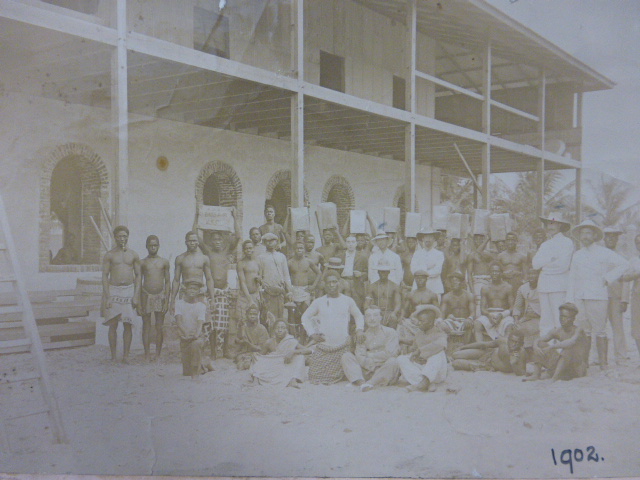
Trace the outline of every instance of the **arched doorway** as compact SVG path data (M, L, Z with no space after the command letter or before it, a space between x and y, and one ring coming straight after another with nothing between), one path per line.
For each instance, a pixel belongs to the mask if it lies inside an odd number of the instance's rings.
M100 200L108 208L109 191L107 170L101 159L86 145L71 143L57 148L45 162L42 170L41 183L40 249L40 271L74 271L79 269L73 265L99 265L104 250L94 224L98 226L101 235L107 239L111 235L102 219Z
M349 182L343 177L339 175L334 175L327 181L323 190L322 199L323 202L331 202L336 204L339 228L342 228L345 223L349 220L349 211L355 208L355 200L353 191Z
M265 204L270 204L275 207L276 213L275 222L282 225L286 219L288 208L291 207L291 172L288 170L280 170L272 176L267 186L265 198ZM304 190L304 203L307 207L310 205L306 188Z

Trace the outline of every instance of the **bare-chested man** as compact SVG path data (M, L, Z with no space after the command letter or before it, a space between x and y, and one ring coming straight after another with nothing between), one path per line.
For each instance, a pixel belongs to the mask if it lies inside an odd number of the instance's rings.
M198 236L195 232L191 231L185 235L185 243L187 247L187 251L179 255L175 261L175 271L172 286L170 306L170 310L171 314L175 315L175 304L178 293L188 283L197 283L203 287L203 276L206 283L207 291L211 300L213 298L214 290L214 285L212 277L209 257L200 252L198 248ZM209 303L201 299L204 304Z
M266 248L262 242L262 235L258 227L252 227L249 232L249 237L252 242L253 246L253 255L255 259L261 254L266 252Z
M443 331L448 334L466 335L464 343L470 342L471 333L473 332L475 311L475 300L473 295L465 289L465 277L460 271L449 274L448 280L451 290L442 296L442 309L444 320L440 326Z
M474 329L476 342L481 342L485 333L494 340L501 336L506 336L508 328L513 325L514 321L510 309L514 301L514 296L512 290L511 285L503 280L502 275L502 269L499 263L493 263L490 269L491 283L487 286L483 286L481 292L481 311L482 315L475 321Z
M138 311L143 320L142 331L142 340L146 359L149 359L150 351L151 316L155 318L156 348L156 361L160 357L163 341L163 332L164 318L168 308L171 289L170 276L170 265L168 260L158 256L159 240L157 236L151 234L146 241L148 256L141 260L141 274L138 280L142 284L139 288L140 296Z
M425 270L417 270L413 275L417 288L406 296L404 302L404 317L407 318L411 316L419 305L425 305L429 304L438 307L440 306L438 295L426 287L429 275Z
M480 300L482 287L490 283L490 266L494 259L493 255L486 248L490 239L488 236L481 234L474 234L473 238L474 246L472 251L469 255L467 261L467 265L472 283L472 292L475 296L476 310L476 315L480 315Z
M304 242L305 246L305 256L313 262L319 269L323 268L325 261L324 257L318 251L314 250L315 244L315 237L311 234L307 234ZM316 278L316 273L310 272L309 280L310 284L314 282Z
M103 292L101 313L105 319L104 325L109 327L108 336L112 362L116 360L117 340L117 330L118 322L123 321L123 363L127 363L132 337L132 325L135 314L134 310L138 303L139 297L138 284L138 278L140 274L140 260L138 254L127 247L129 232L128 228L124 226L117 226L113 232L115 238L116 246L106 254L103 260L102 281Z
M243 318L246 316L246 311L250 305L260 306L260 296L259 291L261 279L261 275L259 263L257 262L254 248L254 244L252 240L247 240L242 244L243 255L242 259L238 261L236 269L237 269L238 278L240 290L238 300L241 314Z
M382 314L382 324L387 327L396 329L400 319L401 305L400 291L398 285L391 281L389 277L391 270L391 263L382 257L375 266L378 272L379 279L367 287L366 292L366 297L364 303L364 309L367 310L370 306L375 305L379 307Z
M322 233L322 237L324 241L324 245L315 250L322 255L325 260L339 256L340 251L346 249L346 246L337 226L334 226L330 228L325 228Z
M524 335L516 329L510 329L506 336L502 336L492 341L480 342L476 342L463 346L452 354L452 365L454 369L471 371L482 370L493 370L505 373L513 373L518 376L523 376L526 371L526 363L523 344Z
M234 233L230 235L226 232L214 231L210 232L211 244L205 243L197 228L198 216L197 208L194 223L194 230L198 235L200 249L209 258L214 287L212 316L215 334L210 337L211 348L215 350L215 358L220 358L224 355L228 341L228 336L237 334L237 326L231 322L228 293L228 272L232 263L236 247L240 237L240 228L235 207L230 209L234 220Z
M312 301L318 285L322 277L319 268L310 259L305 256L305 244L301 242L295 245L296 249L293 257L288 260L288 265L292 286L292 301L296 303L295 319L289 319L289 324L301 324L301 317ZM313 282L309 281L311 274L315 277Z
M445 252L445 258L442 269L442 273L441 275L443 280L445 292L451 291L452 287L449 283L449 278L452 273L456 272L460 272L464 275L466 274L467 264L467 256L461 249L461 240L458 238L452 238L448 247Z
M275 234L278 238L277 251L286 246L286 239L284 234L284 230L283 226L275 222L276 211L274 206L270 204L266 204L264 209L265 223L258 228L262 236L266 235L267 233L271 233Z
M511 232L506 235L505 250L497 256L497 261L501 266L503 270L503 277L512 287L514 298L519 287L523 284L528 268L528 260L526 256L516 251L518 237L516 233Z

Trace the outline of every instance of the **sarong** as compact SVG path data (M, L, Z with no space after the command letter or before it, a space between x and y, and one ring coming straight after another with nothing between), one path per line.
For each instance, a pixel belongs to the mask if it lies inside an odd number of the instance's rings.
M324 344L319 344L315 346L315 350L311 355L309 361L309 381L314 384L332 384L341 381L344 377L341 361L342 355L350 350L350 340L344 344L336 347L331 347Z
M117 286L109 285L109 292L110 293L109 300L111 306L107 309L103 325L110 326L110 322L114 321L116 317L120 317L115 321L121 321L124 323L132 324L133 320L136 315L132 306L132 301L134 294L134 284L124 286Z
M229 330L229 307L228 294L227 290L214 289L213 309L212 313L213 327L215 334L215 348L216 358L220 358L223 356L224 352L225 339Z
M156 312L162 312L164 309L166 297L163 291L157 294L151 294L147 292L144 288L141 288L140 299L140 310L142 315L150 314Z

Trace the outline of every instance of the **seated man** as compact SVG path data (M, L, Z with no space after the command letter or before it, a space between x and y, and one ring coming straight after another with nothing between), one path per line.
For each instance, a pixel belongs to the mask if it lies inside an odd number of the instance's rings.
M473 294L464 289L465 277L461 272L457 271L450 274L448 278L449 292L443 295L442 302L442 306L444 321L440 324L440 328L446 333L455 335L464 336L463 343L468 343L471 339L474 326L475 299Z
M443 382L446 378L448 365L445 351L447 344L447 336L435 323L438 309L427 307L416 313L421 328L416 334L408 354L387 360L380 368L378 375L395 379L389 382L394 384L400 373L410 385L406 388L409 392L418 391L435 391L435 384Z
M286 322L279 320L274 325L274 336L266 341L260 355L256 355L256 361L251 367L252 380L257 380L259 384L267 384L298 388L305 378L305 360L303 355L312 353L310 349L301 346L298 342L288 331Z
M370 306L365 312L365 324L367 328L364 333L364 339L356 345L355 354L346 351L342 356L341 362L344 373L350 383L356 386L361 386L361 391L367 391L377 385L387 386L393 378L389 376L379 375L378 370L388 359L397 356L399 350L398 333L393 329L382 325L382 316L380 308L376 306ZM368 379L367 384L363 382Z
M238 334L236 338L237 350L237 355L235 359L238 369L245 370L249 368L255 361L255 354L261 351L264 345L269 339L269 335L266 327L259 322L259 309L257 305L253 304L246 309L246 321L240 325Z
M489 337L494 340L501 336L506 336L508 328L513 325L510 309L513 303L513 294L511 285L502 279L502 268L499 264L495 263L490 267L491 283L481 288L481 315L475 322L474 326L476 342L482 342L485 334Z
M537 380L541 378L541 372L542 368L546 369L548 375L552 375L552 382L559 379L568 380L586 375L588 366L589 342L582 328L575 326L574 322L579 309L572 303L565 303L559 307L561 327L552 330L535 342L533 347L535 368L534 374L529 380ZM556 343L549 343L554 339Z
M417 270L413 275L414 280L417 288L406 295L404 305L404 317L409 318L419 305L423 305L430 304L439 307L440 305L438 296L426 286L428 281L429 275L425 270Z
M524 346L528 362L533 358L533 344L540 334L540 302L537 287L540 270L530 269L527 273L527 283L525 283L518 289L513 307L513 316L515 325L520 332L524 335Z
M397 328L399 338L401 354L405 355L409 353L415 341L416 337L421 331L419 315L426 310L433 312L435 315L436 321L441 327L442 317L442 312L434 305L427 304L425 305L419 305L409 318L403 319Z
M365 311L371 305L376 305L380 308L382 315L382 325L396 329L400 315L401 305L400 290L398 285L389 279L391 268L390 262L385 258L381 258L375 265L379 278L375 282L370 284L366 289L366 296L364 304Z
M207 339L203 331L203 325L205 320L206 310L206 306L198 300L201 284L197 282L186 282L183 298L175 301L175 317L180 339L180 347L183 370L183 375L190 376L195 380L204 371L213 370L209 363L203 365L201 355L202 349Z
M351 338L349 334L349 326L350 318L353 317L356 325L356 338L361 338L363 334L364 319L353 299L338 292L339 274L334 271L330 271L325 278L325 285L326 295L315 299L304 313L302 317L302 324L308 336L317 343L309 360L309 379L311 383L331 384L342 380L343 374L341 363L342 354L350 350Z
M462 346L452 354L452 366L457 370L462 370L475 371L480 370L499 371L505 373L514 373L519 376L525 375L526 361L523 345L524 337L521 331L514 328L509 331L507 337L499 337L498 339L486 342L477 342Z

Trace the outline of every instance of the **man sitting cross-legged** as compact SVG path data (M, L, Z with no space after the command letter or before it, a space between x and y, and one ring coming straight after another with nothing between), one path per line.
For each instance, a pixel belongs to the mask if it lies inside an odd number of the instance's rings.
M468 343L471 339L474 328L475 299L473 294L464 289L465 283L465 277L461 272L457 271L451 273L448 278L448 282L450 289L442 298L442 310L444 319L440 325L441 329L446 333L455 335L464 336L464 343Z
M502 275L502 268L499 264L495 263L490 267L491 283L481 288L481 311L482 315L476 320L474 326L476 343L483 341L483 335L487 335L494 340L501 336L505 336L507 332L507 328L513 324L510 309L513 303L513 294L511 285L503 280Z
M342 355L341 362L343 370L348 381L366 391L377 385L387 386L393 379L393 373L385 375L379 368L389 359L396 356L399 351L398 333L393 329L382 325L382 316L380 308L376 306L371 306L366 309L364 318L366 327L362 340L357 343L354 354L348 351ZM363 382L368 379L367 384Z
M548 375L552 375L552 382L559 379L568 380L586 375L588 366L589 342L582 328L573 325L579 309L572 303L565 303L559 307L561 327L552 330L543 336L534 343L534 358L535 368L534 375L528 380L536 380L540 379L542 368L546 369ZM556 343L549 343L554 339Z
M434 312L436 320L436 324L442 326L442 312L434 305L427 304L423 305L419 305L409 318L404 318L397 328L400 345L400 353L403 355L410 353L414 344L416 336L420 335L421 329L421 323L419 316L423 311L428 310Z
M263 346L269 339L269 334L265 326L259 323L259 307L253 304L246 309L246 321L240 324L238 334L235 340L238 346L235 361L239 370L247 370L255 360L255 353L262 351Z
M523 344L524 338L523 333L516 329L511 329L506 337L502 336L495 340L484 342L475 342L461 347L452 354L452 366L457 370L466 370L473 371L482 370L499 371L505 373L514 373L519 376L525 375L526 359Z

